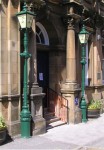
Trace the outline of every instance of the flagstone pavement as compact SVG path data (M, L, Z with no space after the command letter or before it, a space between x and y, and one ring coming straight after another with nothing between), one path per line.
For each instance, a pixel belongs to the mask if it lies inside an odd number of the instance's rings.
M96 150L104 150L104 112L99 118L90 120L89 119L87 123L80 123L75 125L71 124L68 125L68 124L56 127L52 129L49 129L45 134L34 136L30 138L26 139L19 137L12 140L3 144L0 146L0 150L7 149L34 149L39 150L37 149L50 150L52 149L57 150Z

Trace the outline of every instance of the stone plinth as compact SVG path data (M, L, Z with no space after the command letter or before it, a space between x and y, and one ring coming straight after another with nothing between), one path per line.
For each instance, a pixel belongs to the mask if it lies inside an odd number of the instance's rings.
M45 133L46 131L46 123L45 119L40 116L36 117L35 117L33 121L32 128L33 130L32 135L36 135Z
M30 94L31 100L31 108L32 122L32 135L41 134L46 132L46 122L44 118L43 117L43 109L42 100L45 95L46 94L42 93L42 88L37 86L35 88L34 86L31 90L31 96Z
M66 83L61 85L61 89L62 91L65 90L74 91L79 89L79 85L76 83L70 82L66 82Z
M101 98L101 93L93 93L92 96L93 99L96 100L100 100Z
M62 84L61 89L62 96L65 97L68 101L68 111L69 109L68 114L68 123L71 123L76 124L81 122L82 115L81 113L81 109L79 108L80 94L80 90L82 89L78 88L78 84L74 83L64 83L66 84Z
M9 95L7 96L1 96L0 98L0 102L1 110L2 114L5 119L5 121L6 123L9 136L15 136L20 134L20 106L19 101L20 95Z

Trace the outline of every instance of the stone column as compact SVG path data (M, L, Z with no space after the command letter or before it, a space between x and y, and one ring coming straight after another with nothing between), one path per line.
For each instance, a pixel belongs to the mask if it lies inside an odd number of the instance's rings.
M72 18L68 19L67 36L66 51L66 82L76 83L76 58L75 54L76 56L75 51L75 31L74 24L74 20L75 19Z
M101 41L101 39L99 39L100 33L100 29L98 29L97 28L96 33L94 37L94 85L102 85L102 74L100 73L102 73L101 69L101 65L102 57L101 58L102 54Z
M42 92L42 88L40 87L39 86L37 82L37 59L36 42L36 33L35 24L35 20L34 18L33 29L33 30L30 35L29 46L29 52L31 53L32 57L31 56L30 61L29 66L30 64L29 71L29 85L30 93L29 93L31 101L31 107L32 123L32 135L34 135L44 133L46 132L46 122L44 118L43 117L43 109L42 100L45 94L43 93Z
M97 99L101 99L101 92L98 91L100 85L101 87L102 83L102 69L101 71L102 67L101 69L102 57L102 49L101 44L102 46L101 41L100 35L101 36L100 30L98 27L96 30L96 34L94 36L94 42L93 57L94 62L93 65L93 73L94 71L93 78L93 84L95 88L95 92L96 93L92 94L94 99L96 100Z
M66 51L66 73L67 71L66 76L66 83L62 84L61 86L61 90L62 94L68 101L68 118L69 122L67 123L77 123L81 122L81 111L79 107L80 91L80 90L76 81L76 60L75 43L75 36L74 21L75 21L74 18L68 18L67 36Z
M7 21L8 25L7 32L7 38L8 56L8 90L8 102L9 100L8 107L8 128L10 135L16 135L20 133L20 55L19 57L20 49L20 35L18 23L15 19L15 16L18 11L20 11L19 2L18 0L17 1L12 3L11 0L8 1L7 16Z
M20 55L19 57L20 49L20 43L19 39L20 35L18 26L18 22L16 20L16 14L19 10L19 1L13 1L13 3L12 4L11 0L8 0L8 2L4 1L2 1L0 17L0 31L1 29L0 36L0 111L5 119L8 128L8 132L10 136L14 136L18 134L20 134L20 115L19 117L20 111Z

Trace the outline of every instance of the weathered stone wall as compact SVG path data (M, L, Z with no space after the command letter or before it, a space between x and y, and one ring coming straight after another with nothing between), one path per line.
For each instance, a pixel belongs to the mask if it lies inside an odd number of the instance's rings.
M0 52L0 111L5 119L6 123L7 123L8 129L10 135L14 135L19 134L20 130L19 123L20 101L19 103L20 93L20 55L19 57L20 49L20 37L17 19L16 16L16 14L19 10L19 1L11 0L13 1L9 0L7 1L3 0L1 5L0 8Z
M66 63L65 58L66 58L64 49L61 51L57 52L57 50L53 52L50 52L49 67L49 87L58 92L60 92L60 86L62 82L65 82L66 74L66 70L65 65Z

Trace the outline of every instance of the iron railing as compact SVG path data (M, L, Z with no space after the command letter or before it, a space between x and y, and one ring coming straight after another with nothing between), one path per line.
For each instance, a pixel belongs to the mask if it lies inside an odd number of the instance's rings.
M53 90L49 88L47 88L47 95L46 93L47 97L47 101L48 109L50 112L54 112L55 113L55 117L56 116L62 120L62 121L67 123L68 121L68 100L64 98L61 94L59 94Z

